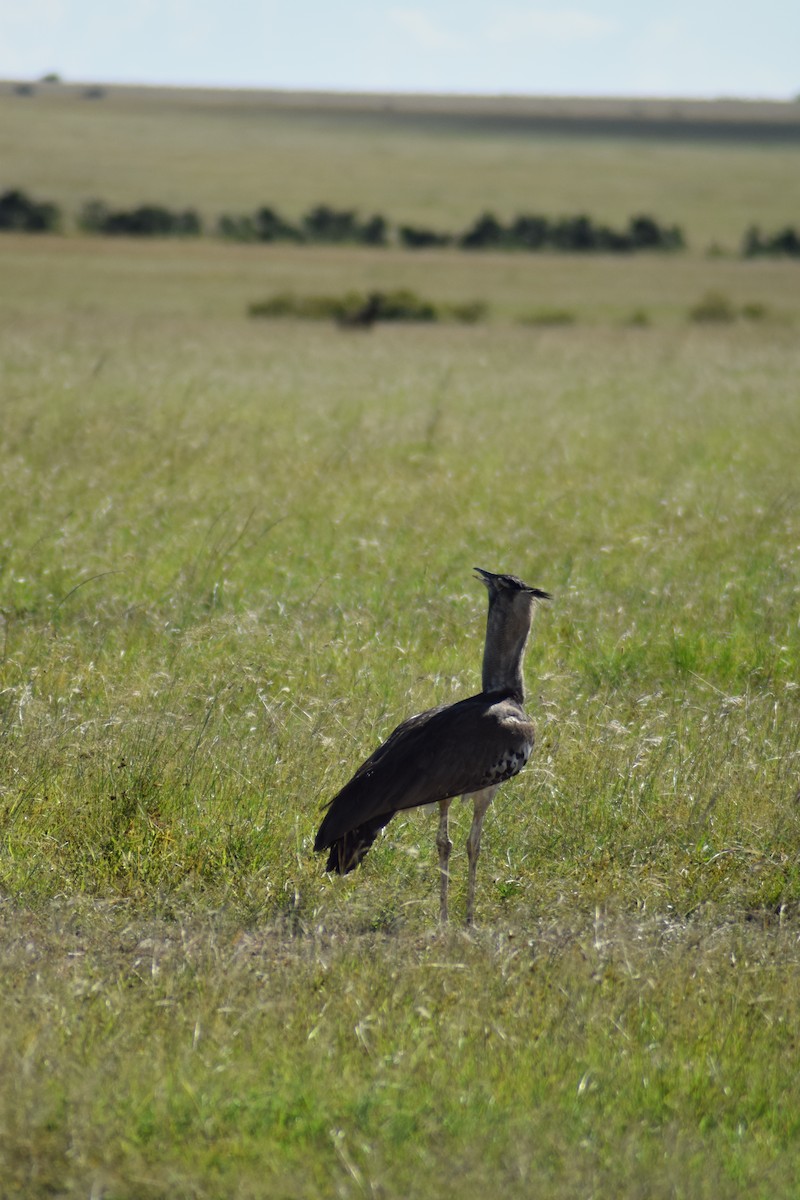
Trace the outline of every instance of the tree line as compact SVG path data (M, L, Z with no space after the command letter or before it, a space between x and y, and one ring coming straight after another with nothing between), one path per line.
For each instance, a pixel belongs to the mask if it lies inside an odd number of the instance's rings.
M763 235L758 226L751 226L747 231L744 237L742 247L742 253L744 257L768 256L787 256L800 257L800 236L794 228L788 227L782 229L771 235Z
M593 251L679 250L686 246L682 231L677 225L665 226L647 214L632 217L625 228L620 230L598 223L586 215L553 219L540 215L519 215L506 225L491 212L482 213L465 230L453 233L406 224L393 228L383 216L376 214L362 221L355 210L337 210L325 205L317 205L296 224L290 223L272 208L261 208L249 216L221 216L216 227L220 236L242 241L272 242L276 241L342 243L383 246L393 242L411 250L449 246L465 250L494 249L522 250Z
M248 214L222 214L210 230L195 209L172 210L164 206L149 204L116 209L97 199L85 202L78 216L78 228L89 234L113 236L162 236L195 237L210 231L220 237L245 243L347 244L382 247L394 244L411 250L450 246L464 250L503 250L585 252L679 251L687 245L680 225L665 225L649 214L632 215L625 227L615 229L584 214L554 218L538 214L521 214L506 223L489 211L479 215L464 231L448 232L410 224L392 225L381 213L362 219L356 209L338 209L322 203L315 206L294 223L271 207L263 206ZM63 214L55 203L36 201L18 188L0 194L0 230L27 232L55 232L63 227ZM754 225L744 235L740 249L741 256L774 255L800 257L800 235L792 226L767 235Z

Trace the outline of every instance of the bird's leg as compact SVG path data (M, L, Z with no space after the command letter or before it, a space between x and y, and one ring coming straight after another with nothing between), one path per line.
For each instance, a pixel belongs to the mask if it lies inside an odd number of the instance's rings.
M448 918L449 859L452 845L448 832L448 812L452 800L444 800L439 803L439 823L436 841L439 857L440 883L440 923L445 924Z
M477 865L480 849L483 820L496 791L497 787L491 787L474 794L473 798L474 806L472 825L467 839L468 871L467 903L466 910L466 922L469 927L474 924L474 915Z

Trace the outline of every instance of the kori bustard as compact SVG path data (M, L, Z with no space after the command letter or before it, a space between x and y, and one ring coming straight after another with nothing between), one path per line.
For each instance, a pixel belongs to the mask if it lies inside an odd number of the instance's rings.
M474 922L476 874L484 816L500 784L523 769L534 745L534 728L524 709L523 657L536 601L551 599L550 594L526 584L513 575L495 574L476 567L477 576L487 587L489 601L480 693L454 704L432 708L401 723L331 801L314 843L315 852L329 851L326 870L346 874L359 864L379 833L398 811L439 803L437 842L440 877L440 921L447 921L450 849L448 810L456 795L471 798L475 809L467 842L468 870L466 917L468 926Z

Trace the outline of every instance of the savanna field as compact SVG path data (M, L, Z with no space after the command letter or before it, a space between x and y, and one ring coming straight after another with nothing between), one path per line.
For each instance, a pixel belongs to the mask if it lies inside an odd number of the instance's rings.
M800 224L798 142L545 133L524 126L276 110L214 97L113 91L95 102L55 88L25 97L0 95L3 183L59 203L68 217L61 235L0 234L0 729L0 1198L426 1197L757 1198L794 1197L800 1188L800 483L800 263L738 256L745 227ZM352 876L329 879L311 849L323 806L403 717L479 690L486 599L472 566L513 572L555 596L537 612L526 662L528 705L539 735L528 768L500 790L485 823L474 932L463 930L469 807L454 804L450 928L439 929L435 815L400 814ZM449 228L485 210L589 214L619 225L639 211L682 225L689 248L677 254L602 255L483 253L93 237L75 231L73 213L95 195L115 204L195 205L205 216L272 203L293 216L321 200ZM333 321L249 318L248 305L283 292L304 296L400 288L445 305L481 301L485 320L341 329Z

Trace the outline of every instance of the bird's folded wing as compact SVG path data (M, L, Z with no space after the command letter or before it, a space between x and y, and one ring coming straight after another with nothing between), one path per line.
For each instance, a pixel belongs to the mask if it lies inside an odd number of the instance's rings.
M318 834L315 848L324 849L348 831L379 815L435 802L478 790L493 781L492 774L509 750L509 746L533 738L532 729L525 719L504 720L502 705L492 704L482 695L455 704L432 709L410 718L395 729L388 739L367 759L331 803Z

